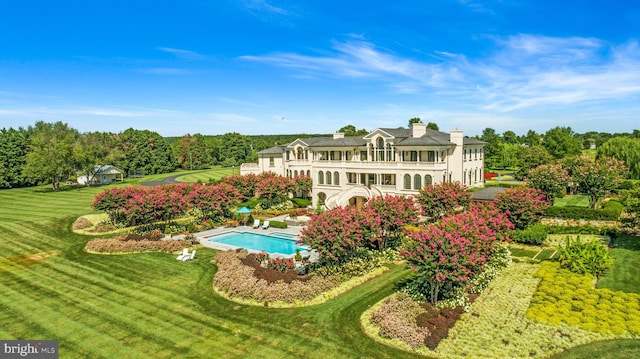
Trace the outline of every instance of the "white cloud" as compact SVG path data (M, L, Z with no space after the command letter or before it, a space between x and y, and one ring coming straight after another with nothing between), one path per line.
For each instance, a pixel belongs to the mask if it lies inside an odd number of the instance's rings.
M166 47L157 47L156 49L160 51L169 53L174 55L179 58L187 60L201 60L205 58L205 56L193 51L181 49Z
M252 11L257 11L263 13L267 13L281 15L290 15L290 12L282 7L276 6L271 4L265 0L243 0L242 4L247 10Z

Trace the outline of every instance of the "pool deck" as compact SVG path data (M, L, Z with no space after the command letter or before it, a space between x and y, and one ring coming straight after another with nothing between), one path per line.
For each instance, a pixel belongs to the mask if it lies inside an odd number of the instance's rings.
M196 238L203 246L214 249L223 250L237 249L238 247L210 241L208 237L233 232L246 232L267 235L275 233L286 233L294 236L298 236L302 228L303 227L289 227L285 229L271 227L264 229L261 227L255 229L250 225L242 226L218 228L198 233L195 234ZM294 256L292 255L274 254L272 257L281 257L286 258ZM248 249L249 252L259 252L257 251Z

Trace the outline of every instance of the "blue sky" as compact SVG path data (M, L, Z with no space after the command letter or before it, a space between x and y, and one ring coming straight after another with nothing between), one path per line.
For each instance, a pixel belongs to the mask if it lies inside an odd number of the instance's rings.
M575 131L629 132L640 127L640 3L633 1L578 1L574 0L488 1L463 0L353 1L236 0L126 1L39 1L2 1L0 14L0 127L26 127L38 121L62 121L79 130L120 132L128 128L149 129L166 136L200 133L210 135L234 132L246 134L331 133L348 124L368 129L406 126L411 117L437 123L441 130L461 129L468 135L480 134L485 127L524 134L529 128L541 133L556 126L569 126Z

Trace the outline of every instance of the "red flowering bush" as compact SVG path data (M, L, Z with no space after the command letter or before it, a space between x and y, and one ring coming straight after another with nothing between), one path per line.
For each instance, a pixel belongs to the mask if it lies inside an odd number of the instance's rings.
M258 181L256 185L256 194L265 200L264 205L265 209L284 202L288 200L288 194L291 186L290 179L286 177L277 175L272 172L262 172L258 177Z
M247 200L253 198L255 194L257 184L259 180L257 175L253 174L248 174L243 176L237 175L233 175L224 177L221 181L221 183L230 185L237 190L240 196L243 200Z
M434 219L452 212L460 208L467 208L471 201L471 194L465 190L465 187L458 182L445 182L443 183L424 187L416 197L416 201L420 205L422 214Z
M203 214L204 218L218 220L232 216L231 208L237 203L238 195L237 191L228 185L176 184L151 187L143 187L133 186L114 188L104 191L96 195L91 206L96 210L106 211L112 224L123 224L127 226L132 226L162 221L168 222L177 217L183 215L192 208L197 208Z
M501 211L508 216L509 220L514 224L516 229L523 229L529 225L535 223L549 205L545 199L545 195L536 189L528 187L516 187L505 190L505 192L499 193L494 201L496 207Z
M411 268L417 275L417 281L421 283L422 294L432 303L437 303L443 288L467 287L473 276L482 271L499 242L510 239L504 235L514 227L506 216L498 211L491 205L474 205L467 212L446 216L441 220L426 227L421 230L409 232L406 240L401 249L400 254L405 257Z
M573 179L578 185L579 191L588 195L591 208L597 208L598 201L603 198L611 191L616 188L622 179L627 177L629 169L625 166L623 161L610 157L603 157L594 162L588 162L579 167L573 174Z
M299 241L317 250L320 255L322 260L332 264L340 264L345 262L354 255L358 248L365 247L371 236L371 229L374 221L371 217L366 215L357 207L338 207L324 212L318 215L314 215L308 224L301 232Z
M549 204L553 205L554 198L559 197L563 197L570 179L568 172L559 164L544 164L531 169L525 179L528 186L536 189L545 194Z
M370 216L373 222L370 239L369 237L372 248L381 251L388 247L394 248L398 246L400 238L403 233L402 228L409 224L417 223L417 219L418 211L412 197L407 197L386 195L383 197L376 197L368 201L365 206L366 216Z

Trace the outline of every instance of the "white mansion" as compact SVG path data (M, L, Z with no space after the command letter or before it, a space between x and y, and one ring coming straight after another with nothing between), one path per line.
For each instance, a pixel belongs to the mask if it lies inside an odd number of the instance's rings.
M241 165L241 174L258 173L270 171L284 176L293 177L303 174L313 179L312 200L314 207L321 201L328 208L364 202L373 197L387 194L396 195L415 195L424 186L447 181L458 181L468 187L483 186L484 150L485 142L463 137L463 131L455 130L448 133L427 129L424 123L414 123L411 129L397 128L379 128L363 136L346 136L339 132L330 137L300 138L288 144L276 146L258 152L258 163L246 163Z

